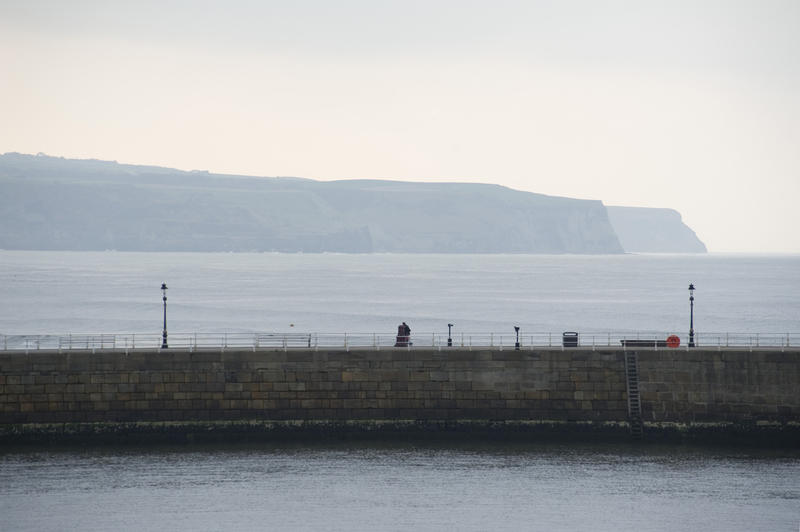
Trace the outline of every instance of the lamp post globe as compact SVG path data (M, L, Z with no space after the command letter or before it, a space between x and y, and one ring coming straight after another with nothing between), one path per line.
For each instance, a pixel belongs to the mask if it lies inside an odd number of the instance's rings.
M167 335L167 299L166 292L168 288L166 284L162 282L161 288L162 292L163 306L163 324L162 341L161 348L163 349L168 348Z
M690 303L690 323L689 336L688 347L695 347L694 335L693 320L693 314L694 292L695 288L692 282L689 285L689 291L690 295L689 299Z

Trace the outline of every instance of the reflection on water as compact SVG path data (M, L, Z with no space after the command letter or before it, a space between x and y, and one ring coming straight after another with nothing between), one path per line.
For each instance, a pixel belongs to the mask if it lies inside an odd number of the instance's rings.
M0 455L0 512L5 530L112 530L116 529L241 530L263 529L292 530L444 530L797 530L800 517L800 453L682 447L599 445L504 445L494 444L436 445L347 443L319 445L251 445L15 450Z

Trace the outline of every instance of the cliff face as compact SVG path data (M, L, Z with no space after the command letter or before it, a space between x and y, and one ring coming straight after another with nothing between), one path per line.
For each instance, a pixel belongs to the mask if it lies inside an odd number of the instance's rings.
M630 252L698 253L707 253L706 247L691 228L684 224L680 214L675 210L663 208L645 208L609 206L607 209L610 221L625 251Z
M419 183L359 180L323 182L294 178L265 178L210 174L92 160L72 160L43 156L5 154L0 157L0 249L24 249L181 251L390 252L539 253L619 253L623 251L602 203L521 192L495 185Z
M368 222L374 250L382 252L563 253L620 253L622 249L609 223L605 209L601 202L552 197L513 190L496 185L474 184L431 184L383 181L341 181L321 184L327 202L351 225Z

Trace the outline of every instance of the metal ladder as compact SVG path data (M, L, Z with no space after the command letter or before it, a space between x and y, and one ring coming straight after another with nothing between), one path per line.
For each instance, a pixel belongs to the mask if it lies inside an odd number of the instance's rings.
M625 371L627 387L627 391L629 422L631 435L633 439L639 440L643 438L643 426L640 395L639 388L638 361L638 357L636 351L625 351Z

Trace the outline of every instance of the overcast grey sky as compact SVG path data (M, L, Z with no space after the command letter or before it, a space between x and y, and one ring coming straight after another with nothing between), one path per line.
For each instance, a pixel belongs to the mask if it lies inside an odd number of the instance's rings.
M14 151L256 175L291 175L318 179L377 178L429 181L491 182L538 193L603 200L606 204L676 208L712 251L800 251L800 1L501 1L135 1L0 1L0 152Z

